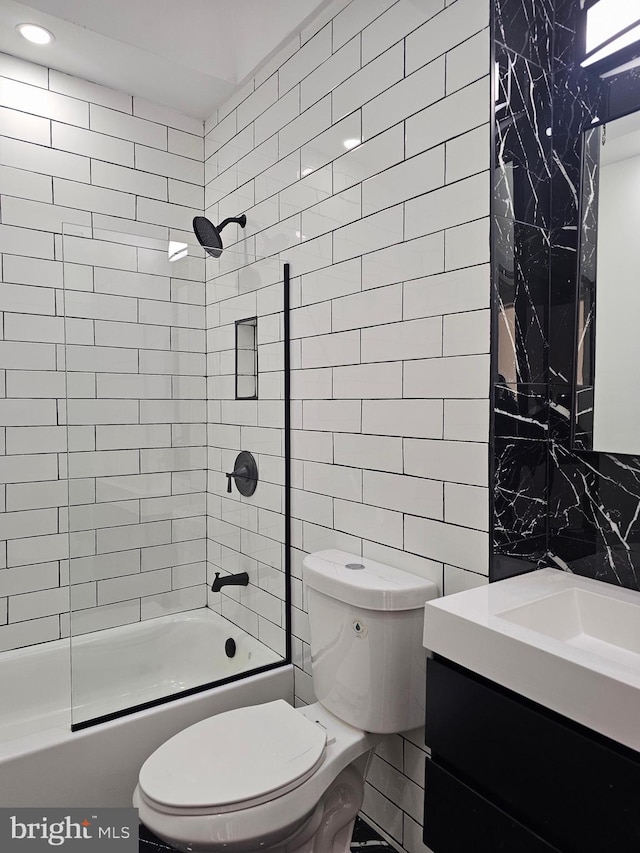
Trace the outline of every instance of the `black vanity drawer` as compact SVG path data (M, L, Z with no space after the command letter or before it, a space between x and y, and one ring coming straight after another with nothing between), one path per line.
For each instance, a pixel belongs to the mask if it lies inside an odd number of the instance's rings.
M429 659L428 664L426 740L436 761L509 814L565 853L637 853L640 849L640 763L631 752L618 747L554 714L458 667L439 660Z
M513 853L559 853L558 849L551 846L484 798L452 776L435 762L428 760L426 765L425 798L424 842L435 853Z

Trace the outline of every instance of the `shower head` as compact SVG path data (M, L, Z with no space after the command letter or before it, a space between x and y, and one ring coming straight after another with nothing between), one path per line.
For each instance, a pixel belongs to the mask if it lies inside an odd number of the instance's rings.
M196 237L207 253L213 257L218 258L222 255L223 245L220 233L229 223L236 223L243 228L246 226L246 214L236 217L225 218L217 227L209 220L203 216L196 216L193 220L193 228Z

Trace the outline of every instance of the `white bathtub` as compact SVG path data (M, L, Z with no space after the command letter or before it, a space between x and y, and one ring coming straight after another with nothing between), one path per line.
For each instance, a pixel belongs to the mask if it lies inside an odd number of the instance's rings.
M293 686L292 666L284 666L76 732L70 731L70 651L67 639L0 655L0 806L28 807L129 806L139 768L147 756L162 742L181 729L208 716L240 706L284 698L292 702ZM94 718L279 661L276 654L207 608L73 638L74 722ZM228 637L235 639L238 653L228 659L223 648Z

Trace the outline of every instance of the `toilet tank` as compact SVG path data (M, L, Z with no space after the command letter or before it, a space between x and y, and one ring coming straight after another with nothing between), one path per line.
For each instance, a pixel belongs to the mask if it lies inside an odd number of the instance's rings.
M434 582L375 561L332 549L311 554L303 560L303 577L307 590L307 607L309 616L313 686L318 701L340 719L364 731L379 733L399 732L418 727L424 724L426 654L422 646L424 619L424 603L439 594Z

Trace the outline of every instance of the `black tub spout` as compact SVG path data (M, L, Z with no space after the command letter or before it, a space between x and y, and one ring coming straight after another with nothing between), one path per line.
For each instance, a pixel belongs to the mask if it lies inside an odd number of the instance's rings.
M248 573L244 572L221 577L219 572L215 572L215 578L211 587L211 592L219 592L223 587L228 585L243 586L247 586L249 583L249 577Z

